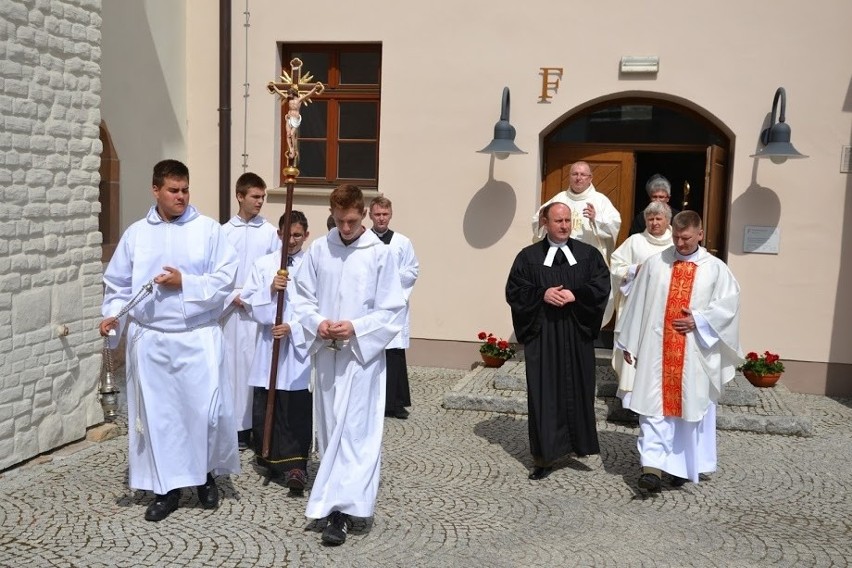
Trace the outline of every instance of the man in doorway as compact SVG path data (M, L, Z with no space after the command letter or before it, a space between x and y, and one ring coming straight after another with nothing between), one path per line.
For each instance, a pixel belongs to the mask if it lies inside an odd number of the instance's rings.
M384 351L402 329L406 304L394 255L372 231L367 231L362 224L367 213L362 192L357 186L346 184L334 189L330 196L330 209L337 227L311 244L293 281L295 318L303 328L315 375L314 400L317 446L320 462L305 514L310 519L327 519L321 540L330 545L343 544L351 524L350 516L371 517L374 512L380 476L386 362Z
M671 196L671 184L667 178L659 174L655 174L648 179L646 186L646 191L651 202L658 202L668 204ZM641 233L645 230L646 226L645 217L645 210L636 215L631 226L630 235ZM679 213L679 209L671 208L672 217Z
M410 391L405 353L410 341L410 319L409 304L411 294L419 273L419 263L410 240L405 236L390 229L389 224L393 216L392 203L387 197L379 196L372 200L369 211L373 231L384 244L389 245L396 258L402 287L406 302L404 326L402 330L391 342L385 350L387 365L387 385L385 405L385 416L406 419L410 415L406 407L411 406Z
M624 314L616 326L616 341L628 365L635 364L635 374L631 390L623 394L623 405L640 415L640 434L637 445L643 470L637 485L652 494L660 491L662 471L672 475L672 485L678 487L688 481L699 482L699 474L716 471L716 405L724 384L731 380L743 356L739 343L739 285L727 266L699 245L703 237L702 219L693 211L682 211L672 221L673 246L645 261L633 285Z
M118 343L123 328L127 328L127 372L129 488L155 492L155 499L144 512L146 521L162 521L178 508L181 487L196 486L201 507L210 509L218 507L219 495L213 476L240 472L231 390L225 360L222 331L217 323L227 296L231 293L238 262L236 254L219 224L189 205L189 170L177 160L163 160L153 168L153 194L156 201L145 218L132 224L125 232L104 274L103 317L99 329L101 336L111 336L111 343ZM138 297L141 289L153 281L153 294ZM116 318L136 300L136 304L121 318Z
M249 447L251 441L252 415L252 389L247 380L254 356L259 329L258 324L249 317L241 298L241 292L250 272L253 263L259 258L280 249L281 241L274 226L260 215L266 196L266 185L263 179L255 173L246 172L236 180L235 192L238 203L238 213L222 226L229 240L237 252L239 261L234 290L226 300L225 311L221 321L225 337L232 388L234 395L234 412L237 423L239 448L243 450Z
M571 237L573 216L570 207L560 202L553 202L542 209L542 223L546 230L546 238L523 249L515 258L506 286L506 299L511 308L514 331L518 341L524 344L529 412L529 436L534 468L528 479L541 480L550 474L555 460L572 452L580 456L600 453L594 408L595 388L595 361L594 342L600 330L605 307L610 296L610 274L602 255L596 248Z
M598 192L593 185L591 168L587 162L579 161L572 165L569 172L569 188L558 193L546 203L542 205L532 219L532 227L535 238L542 238L546 231L541 213L547 205L558 202L569 206L572 212L572 239L591 245L600 252L608 266L615 247L621 225L621 216L606 195ZM613 311L613 302L611 297L607 304L602 322L604 326L611 319Z

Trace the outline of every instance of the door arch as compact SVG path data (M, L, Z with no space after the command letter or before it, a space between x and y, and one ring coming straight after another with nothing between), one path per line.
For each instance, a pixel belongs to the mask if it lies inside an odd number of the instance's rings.
M644 187L648 178L658 172L672 181L671 205L678 209L692 209L701 214L705 225L705 239L702 244L712 253L724 259L727 252L727 230L730 169L729 158L733 134L709 113L686 101L654 93L612 95L586 104L571 111L551 126L543 138L541 203L567 187L570 164L582 160L590 164L596 189L607 195L622 215L622 227L617 241L618 245L628 236L633 219L649 203Z

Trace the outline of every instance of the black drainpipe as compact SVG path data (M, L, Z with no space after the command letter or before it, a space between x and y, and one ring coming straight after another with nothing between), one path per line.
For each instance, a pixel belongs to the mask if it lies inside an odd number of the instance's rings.
M231 82L231 0L220 0L219 27L219 169L219 223L226 223L230 218L231 191L230 184L231 102L230 90Z

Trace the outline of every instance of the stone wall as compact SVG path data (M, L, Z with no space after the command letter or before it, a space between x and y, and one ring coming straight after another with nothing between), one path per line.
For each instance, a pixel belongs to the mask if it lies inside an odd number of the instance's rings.
M0 209L0 470L85 436L85 429L104 420L97 396L102 344L96 332L102 299L98 192L101 144L99 140L101 0L4 0L0 9Z

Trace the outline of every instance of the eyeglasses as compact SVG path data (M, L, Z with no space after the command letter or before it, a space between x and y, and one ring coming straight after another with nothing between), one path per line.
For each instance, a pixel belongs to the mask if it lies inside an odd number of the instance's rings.
M293 234L289 236L294 240L303 240L307 237L303 234Z
M573 177L591 177L592 174L588 174L575 172L570 174Z

